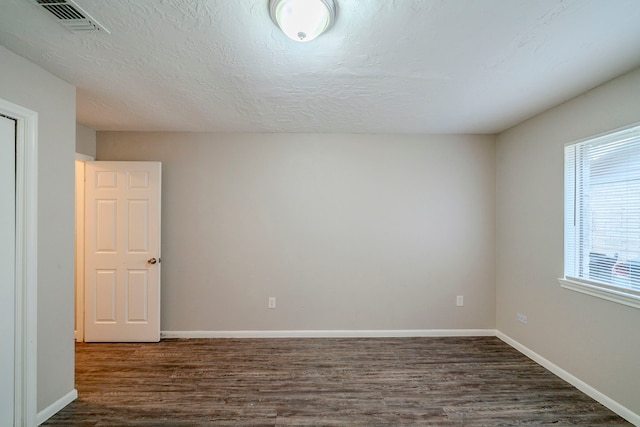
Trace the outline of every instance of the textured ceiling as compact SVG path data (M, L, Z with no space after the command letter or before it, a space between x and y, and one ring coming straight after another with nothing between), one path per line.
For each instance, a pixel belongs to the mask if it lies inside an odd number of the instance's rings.
M27 58L77 87L77 121L98 130L404 133L496 133L640 65L640 0L339 0L339 17L333 29L310 43L295 43L284 36L269 19L267 0L75 0L112 33L71 34L31 0L1 0L0 44Z

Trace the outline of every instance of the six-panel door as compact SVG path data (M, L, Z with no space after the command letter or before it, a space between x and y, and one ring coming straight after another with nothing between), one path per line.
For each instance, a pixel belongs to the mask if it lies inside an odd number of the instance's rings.
M86 230L85 255L85 342L157 342L160 338L160 216L161 164L157 162L98 162L86 162L85 209Z

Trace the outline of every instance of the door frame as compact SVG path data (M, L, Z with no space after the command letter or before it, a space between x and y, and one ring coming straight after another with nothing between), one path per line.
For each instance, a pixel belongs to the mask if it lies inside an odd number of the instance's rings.
M76 342L84 342L84 286L85 282L84 273L84 238L85 232L84 199L85 186L84 183L85 177L83 168L81 177L75 176L75 276L75 322L74 337ZM83 164L87 161L94 161L95 157L79 153L75 153L75 162L81 161Z
M0 114L16 120L16 246L15 303L15 348L14 391L15 399L14 426L35 426L37 422L37 241L37 184L38 170L37 145L38 113L7 101L0 99Z

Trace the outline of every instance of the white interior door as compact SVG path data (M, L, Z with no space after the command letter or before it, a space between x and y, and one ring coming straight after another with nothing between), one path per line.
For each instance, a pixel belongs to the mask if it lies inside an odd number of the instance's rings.
M161 164L157 162L86 162L85 209L85 342L157 342L160 338L160 228Z
M15 182L15 156L16 150L15 129L16 121L0 115L0 201L0 265L0 338L2 343L0 347L0 426L14 426L15 396L15 291L16 287L15 274L15 195L16 191Z

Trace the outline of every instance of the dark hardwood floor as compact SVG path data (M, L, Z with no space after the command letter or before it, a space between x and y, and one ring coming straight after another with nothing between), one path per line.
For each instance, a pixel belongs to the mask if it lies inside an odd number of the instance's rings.
M272 339L215 339L165 340L156 344L76 344L76 381L79 398L49 420L45 426L283 426L337 425L348 426L394 426L398 425L457 426L631 425L615 414L493 336L456 338Z

